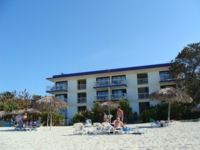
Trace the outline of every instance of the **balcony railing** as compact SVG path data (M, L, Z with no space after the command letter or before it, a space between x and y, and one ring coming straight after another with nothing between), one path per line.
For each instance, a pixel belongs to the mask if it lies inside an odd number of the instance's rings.
M98 95L94 97L96 98L95 99L98 101L104 101L108 100L108 95Z
M109 81L111 80L103 81L98 81L94 83L94 87L106 87L115 86L126 85L126 80L124 79L118 79L120 80L115 80Z
M61 86L57 85L55 86L48 86L46 87L46 91L67 91L67 86L59 85Z
M126 80L124 79L120 79L118 80L112 80L112 83L110 84L115 85L119 85L126 84Z
M148 99L149 95L149 92L145 92L147 93L138 93L138 98L141 99Z
M144 84L148 84L148 78L139 78L141 79L137 79L138 83L138 85Z
M78 103L86 103L86 97L80 97L82 98L78 98Z
M78 90L86 89L86 84L79 84L78 86Z
M160 82L166 82L179 80L181 79L172 78L166 77L160 77Z
M110 86L110 81L108 80L106 81L98 81L94 83L95 88L96 87L109 86Z
M125 99L127 99L127 97L126 93L121 93L123 94L112 94L110 98L112 100L118 100L122 98Z
M55 96L58 98L62 100L67 103L67 98L62 98Z

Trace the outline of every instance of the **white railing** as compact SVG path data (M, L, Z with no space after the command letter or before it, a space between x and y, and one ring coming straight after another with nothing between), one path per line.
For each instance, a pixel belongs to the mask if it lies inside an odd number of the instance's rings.
M139 78L141 79L137 79L138 83L138 85L143 84L148 84L148 78Z
M127 99L127 94L125 93L121 93L123 94L112 94L110 97L111 100L118 100L122 98L125 99Z
M115 80L109 81L111 80L103 81L98 81L94 83L94 87L108 86L117 85L119 85L126 84L126 80L124 79L118 79L120 80Z
M67 98L62 98L55 96L58 98L62 100L67 103Z
M60 85L62 86L56 85L58 86L48 86L46 87L46 91L50 91L63 90L67 91L67 86Z
M166 77L162 76L160 76L160 81L166 81L177 80L177 78L172 78L168 77L164 76Z
M98 101L103 101L108 100L108 95L97 95L96 97L95 95L95 99Z
M147 93L138 93L138 98L141 99L148 99L149 95L149 92L145 92Z
M106 80L108 81L96 81L94 84L95 87L105 86L109 86L110 84L110 80Z
M86 103L86 97L80 97L82 98L78 98L78 103Z
M86 89L86 84L78 84L78 90Z

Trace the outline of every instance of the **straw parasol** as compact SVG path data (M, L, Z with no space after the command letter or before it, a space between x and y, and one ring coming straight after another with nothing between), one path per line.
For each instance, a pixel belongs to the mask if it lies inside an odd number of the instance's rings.
M30 114L41 114L41 112L36 109L32 108L27 109L15 110L14 110L9 113L6 114L9 115L21 115L25 113Z
M48 123L49 115L50 113L50 130L52 126L52 111L57 111L61 109L65 109L69 107L68 106L67 103L60 99L54 96L48 96L36 101L33 105L33 107L39 110L47 111L48 113L47 121Z
M110 114L110 110L115 109L120 105L115 102L109 100L100 104L99 109L100 109L108 110L109 116ZM109 121L111 121L111 118L109 118Z
M200 112L200 104L199 104L195 106L190 110L193 112Z
M166 88L158 90L150 94L149 97L150 100L155 100L164 101L169 103L168 110L168 123L170 120L170 106L171 102L177 102L190 103L194 100L184 92L183 92L172 87L168 87L170 88Z
M7 115L7 112L4 111L0 111L0 118L1 118Z

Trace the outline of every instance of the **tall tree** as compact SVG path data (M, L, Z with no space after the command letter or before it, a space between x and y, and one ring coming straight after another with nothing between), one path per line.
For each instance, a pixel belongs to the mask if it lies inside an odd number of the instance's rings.
M200 42L198 43L196 43L190 44L183 48L184 49L180 52L179 53L175 59L171 61L172 63L171 67L168 69L170 69L170 73L176 77L177 78L181 79L182 80L177 80L177 86L183 89L193 98L195 103L199 100L200 96Z

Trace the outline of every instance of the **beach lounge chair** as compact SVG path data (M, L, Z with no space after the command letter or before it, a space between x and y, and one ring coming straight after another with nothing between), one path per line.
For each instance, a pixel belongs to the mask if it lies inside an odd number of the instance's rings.
M163 122L155 121L154 119L150 118L151 126L152 127L161 127L168 126L168 123L167 122Z
M114 133L118 133L122 134L122 128L120 127L121 128L117 128L115 129L110 123L106 122L103 122L102 124L104 128L103 127L103 132L105 133L109 133L109 134L111 133L116 134Z
M83 123L74 123L74 127L75 129L73 133L74 134L86 134L86 131L84 127Z
M97 122L96 122L94 123L93 124L94 128L95 126L95 130L92 132L95 134L102 134L104 129L103 125L101 123Z
M87 119L85 123L85 127L91 127L92 126L92 122L91 119Z

